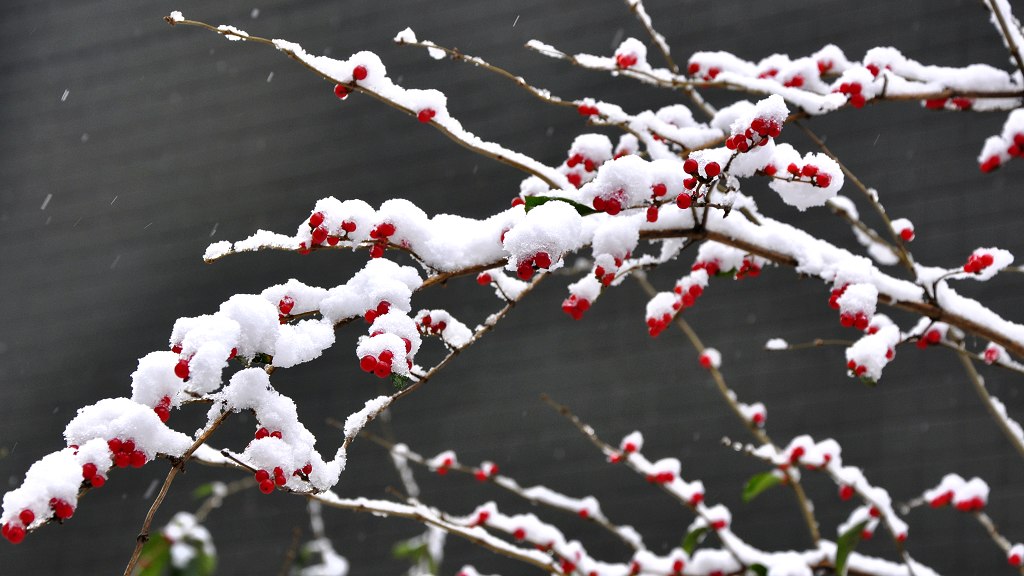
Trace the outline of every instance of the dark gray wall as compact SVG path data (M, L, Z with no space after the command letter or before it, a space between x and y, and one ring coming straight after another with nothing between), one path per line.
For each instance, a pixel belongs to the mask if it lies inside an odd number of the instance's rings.
M5 0L0 6L0 375L0 485L14 488L32 461L62 445L60 432L79 406L127 393L136 358L165 346L174 318L210 312L233 292L254 292L292 277L327 287L344 281L364 255L244 255L206 267L199 256L210 241L242 238L258 228L291 231L319 197L409 198L428 210L481 216L502 209L517 190L521 174L467 152L401 114L357 96L338 103L326 84L269 48L232 43L197 29L170 29L160 18L176 8L191 17L302 43L310 52L344 56L361 49L375 50L405 87L436 87L448 93L450 109L473 131L554 164L585 125L573 112L548 107L482 71L390 45L394 33L409 25L422 37L484 57L568 98L592 95L638 110L677 101L679 96L572 68L520 48L531 37L571 50L607 54L619 37L643 34L619 0L322 2L162 0L151 2ZM642 320L645 297L632 283L610 293L578 324L560 312L564 281L545 285L497 331L394 411L394 433L425 454L453 447L467 463L490 458L521 481L600 497L611 519L636 525L658 552L678 543L691 517L623 469L605 466L598 453L536 398L543 391L570 405L611 441L638 427L647 434L649 455L680 457L687 477L704 479L711 500L732 505L738 532L762 547L803 547L807 542L791 497L782 490L744 506L737 501L742 483L759 466L719 446L721 436L744 437L680 335L647 338ZM909 498L948 472L983 476L993 485L992 514L1012 539L1023 540L1024 467L981 408L954 358L939 351L906 349L874 390L846 378L840 348L769 356L760 346L773 335L796 341L842 334L821 282L796 280L789 270L770 270L755 282L718 282L687 316L708 343L725 351L725 374L743 399L767 403L771 433L781 441L804 432L841 441L845 457L899 499ZM920 232L914 248L922 261L954 267L976 246L997 245L1019 253L1020 165L981 177L974 159L983 139L1001 126L1001 115L927 113L912 105L886 105L842 112L812 124L863 180L880 189L892 214L911 216ZM695 50L729 49L752 60L777 51L803 55L833 41L855 59L874 45L895 45L914 58L941 65L1009 64L979 3L953 0L870 3L834 1L649 1L647 6L682 62ZM113 573L125 564L164 463L137 471L115 474L107 487L88 497L67 527L47 527L18 546L0 545L0 573ZM209 520L225 574L276 572L295 526L306 527L300 499L249 494L236 497ZM328 454L337 446L325 417L343 417L382 390L353 366L350 328L323 360L275 375L276 386L294 398ZM977 525L957 513L923 510L912 513L911 553L947 573L1005 573L1005 562ZM391 542L420 530L413 524L332 511L326 517L337 547L361 574L393 574L400 568L386 560ZM358 442L338 492L380 497L399 480L378 448ZM489 293L466 279L422 297L418 306L444 306L474 324L496 307ZM458 514L499 495L462 478L424 478L425 499ZM850 233L821 209L800 215L759 193L763 209L851 247ZM237 477L194 466L178 481L157 522L194 505L187 494L204 481ZM1011 277L969 289L1012 318L1019 318L1021 280ZM516 574L523 570L453 539L443 574L473 560L484 569ZM827 481L807 475L827 537L847 512ZM1024 413L1020 381L1002 372L984 371L990 386L1020 419ZM216 436L217 445L239 446L252 424L240 421ZM201 411L173 415L182 430L194 430ZM565 524L599 547L603 538L568 518ZM805 150L812 145L792 129L783 138ZM864 548L891 556L884 537ZM685 262L654 280L667 287ZM609 542L607 558L625 553Z

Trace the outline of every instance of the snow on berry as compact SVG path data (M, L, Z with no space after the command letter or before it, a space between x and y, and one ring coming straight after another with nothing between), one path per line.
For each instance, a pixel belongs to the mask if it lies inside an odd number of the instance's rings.
M416 322L404 313L393 309L386 314L377 316L368 330L369 336L360 337L356 350L356 355L360 360L360 364L365 371L368 367L379 377L384 377L393 373L405 376L409 374L410 366L413 357L420 347L421 341ZM371 368L367 363L367 358L376 359Z
M693 53L688 62L687 72L690 76L703 80L714 81L721 72L731 72L748 77L757 75L756 66L727 52L719 51L701 51Z
M550 201L532 209L523 220L514 226L505 234L503 245L510 256L506 270L518 271L521 264L533 262L539 267L551 270L561 267L563 254L576 250L583 244L583 227L582 218L574 207L564 202ZM539 255L545 254L546 261L541 263Z
M106 440L115 439L132 439L136 449L144 452L148 460L159 454L165 454L171 456L180 456L192 443L191 439L185 435L167 428L150 407L125 398L103 399L93 405L81 408L65 429L64 435L68 445L82 446L94 438ZM76 470L81 477L80 464Z
M909 242L915 239L915 231L913 223L909 219L903 218L898 218L891 221L893 229L896 233L904 242Z
M809 153L801 158L798 152L789 144L780 144L774 147L771 163L776 166L786 167L788 173L783 177L776 177L769 182L769 186L780 195L782 201L803 211L810 207L824 205L829 199L834 198L843 184L843 174L838 164L824 153Z
M7 530L15 529L20 530L13 535L5 531L5 535L13 543L19 543L27 530L39 526L52 517L56 516L60 519L67 519L75 509L79 489L83 480L81 465L75 457L70 447L47 455L33 464L26 473L25 478L20 487L6 493L3 498L3 510L0 514L0 524ZM27 526L23 520L28 519L28 514L22 515L27 509L33 516ZM60 502L60 515L53 505Z
M882 369L893 359L895 347L900 340L900 330L894 325L880 327L876 332L867 334L859 339L852 345L846 349L847 367L854 376L876 381L881 377Z
M625 209L643 205L651 196L652 178L651 163L635 155L619 158L605 163L598 169L597 178L580 189L579 193L584 202L591 205L597 210L614 215ZM659 172L665 172L665 164L658 164Z
M767 415L766 408L763 403L759 402L751 404L747 404L740 402L737 403L739 409L745 420L759 427L765 424Z
M666 329L677 311L679 302L677 295L672 292L662 292L657 294L649 300L646 306L646 322L650 336L656 336Z
M982 281L988 280L1000 271L1013 263L1014 257L1009 251L992 247L990 248L979 248L973 251L962 268L965 274L958 277L963 278L970 278Z
M179 355L169 351L154 351L139 359L138 367L132 374L132 393L131 400L154 408L162 404L165 397L170 399L166 406L177 408L180 404L186 384L174 374L174 368L179 360Z
M634 431L622 438L619 445L620 450L625 453L633 453L641 451L643 447L644 441L642 433L638 431Z
M457 456L453 450L445 450L426 461L426 466L441 475L446 474L449 468L458 464Z
M639 223L638 219L622 218L609 218L599 223L593 231L592 240L592 249L595 260L604 255L608 255L614 260L623 260L636 248L639 241Z
M1010 565L1016 567L1024 566L1024 543L1016 543L1007 551L1007 560Z
M414 320L417 326L426 331L440 336L446 344L454 348L460 348L468 343L472 339L473 333L468 327L445 310L436 309L434 310L423 310L417 313Z
M987 346L983 353L983 358L986 364L994 364L1008 358L1005 348L997 344L990 342Z
M956 474L948 474L943 477L938 485L924 492L922 496L932 507L940 507L949 503L958 510L965 512L975 511L983 509L987 503L989 494L989 487L984 481L977 477L967 480Z
M846 327L854 327L859 330L866 330L875 311L878 297L878 289L874 284L862 283L848 285L836 301L839 307L841 324Z
M721 353L716 348L707 348L699 355L699 362L704 368L709 369L713 368L716 369L720 368L722 359Z
M765 349L775 351L788 349L789 343L785 339L775 337L777 338L772 338L767 341L764 346Z
M307 475L310 484L318 490L325 490L336 484L344 463L342 457L326 463L314 448L316 438L298 419L297 408L293 400L281 394L270 385L269 376L263 369L249 368L237 372L221 392L217 394L207 417L212 421L225 411L253 410L261 427L280 433L267 435L253 440L242 453L243 459L256 469L270 471L278 467L285 471L286 482L290 487L308 489L304 482L292 474L292 470L299 470L311 463L312 470Z
M368 310L377 308L382 301L389 302L390 307L402 311L411 311L411 294L423 283L418 272L414 267L399 265L387 259L372 259L344 285L330 289L320 304L320 310L326 320L334 324L345 319L363 315Z
M615 60L618 67L624 69L630 68L642 70L650 70L650 65L646 62L647 49L643 42L635 38L630 37L626 39L619 45L615 51Z

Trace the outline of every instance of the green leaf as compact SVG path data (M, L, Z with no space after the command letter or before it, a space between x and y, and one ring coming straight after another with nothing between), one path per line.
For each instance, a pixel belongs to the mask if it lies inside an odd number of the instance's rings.
M412 540L401 541L395 544L392 549L392 554L395 559L405 559L411 562L415 563L422 557L428 553L427 544L416 537Z
M198 500L206 498L213 494L214 488L214 483L209 483L203 484L194 489L192 494L193 498Z
M534 208L550 201L559 201L564 202L574 207L581 216L587 216L598 212L592 208L580 203L569 199L544 196L525 196L525 210L528 212Z
M411 382L410 378L397 374L391 374L391 380L393 385L396 390L402 390Z
M694 551L702 542L706 536L708 531L708 527L701 527L690 532L683 538L682 547L687 554L691 555Z
M202 550L201 544L197 544L197 554L183 570L173 572L174 576L211 576L215 573L216 565L216 557L205 554Z
M856 547L860 543L862 532L869 521L862 521L849 529L840 536L837 542L837 548L835 562L835 569L837 576L846 576L847 572L847 563L849 555Z
M142 568L136 573L140 576L159 576L163 574L165 569L170 564L170 543L165 540L161 535L154 535L143 545L140 555L138 565Z
M742 500L746 503L750 502L765 490L780 484L781 479L772 472L765 472L756 474L749 479L744 487L742 494Z
M759 576L767 576L768 570L764 565L758 564L754 564L748 567L749 570L755 573Z

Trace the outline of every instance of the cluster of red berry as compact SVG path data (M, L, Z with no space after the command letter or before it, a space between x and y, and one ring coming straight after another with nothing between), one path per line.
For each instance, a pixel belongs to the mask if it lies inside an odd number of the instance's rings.
M828 173L822 172L816 166L809 164L801 166L795 163L790 163L787 167L787 171L791 176L791 180L796 181L802 181L805 177L808 182L815 186L823 188L830 186L832 178Z
M517 276L522 280L527 281L531 279L536 269L547 269L551 266L552 262L550 257L547 253L542 251L520 261L517 268Z
M754 278L760 275L762 267L756 262L751 259L744 258L740 267L737 271L735 277L737 280L749 277L750 278Z
M758 146L765 146L770 139L778 137L781 133L781 126L776 120L759 117L755 117L752 121L749 127L744 130L744 132L735 134L726 140L725 144L728 149L744 153Z
M994 257L988 253L976 253L970 255L963 267L964 272L977 274L990 266L994 263Z
M390 237L395 234L396 230L395 225L389 222L383 222L374 227L371 231L369 235L375 242L370 251L371 258L379 258L383 256L389 242Z
M339 233L331 234L329 229L324 225L325 215L321 212L315 212L309 217L308 224L311 229L311 246L317 246L326 243L330 246L336 246L339 242L357 229L357 224L352 221L346 220L341 223Z
M689 76L699 79L702 79L708 81L712 81L720 74L721 69L717 67L709 67L701 78L700 73L703 67L699 62L691 61L688 65L687 72Z
M590 308L591 303L588 299L580 297L572 293L569 297L564 300L561 307L564 312L569 315L575 320L580 320L585 312Z
M848 103L855 108L859 109L864 107L866 103L866 98L863 93L863 86L858 82L844 82L834 91L844 94L848 96Z
M612 216L619 214L622 209L626 208L626 196L624 190L620 189L613 192L600 196L596 196L593 200L592 204L595 210L599 212L604 212Z

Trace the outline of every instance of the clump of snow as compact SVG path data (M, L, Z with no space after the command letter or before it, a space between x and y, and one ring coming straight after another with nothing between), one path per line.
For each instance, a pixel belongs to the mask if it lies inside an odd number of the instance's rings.
M564 254L576 250L583 244L582 233L582 218L574 207L564 202L551 201L532 209L521 222L514 226L506 233L503 244L505 249L510 255L507 269L516 270L520 262L526 261L540 253L546 253L552 262L549 271L563 266L561 259Z
M789 346L788 342L784 339L780 338L773 338L768 340L765 344L765 349L770 350L786 350Z

